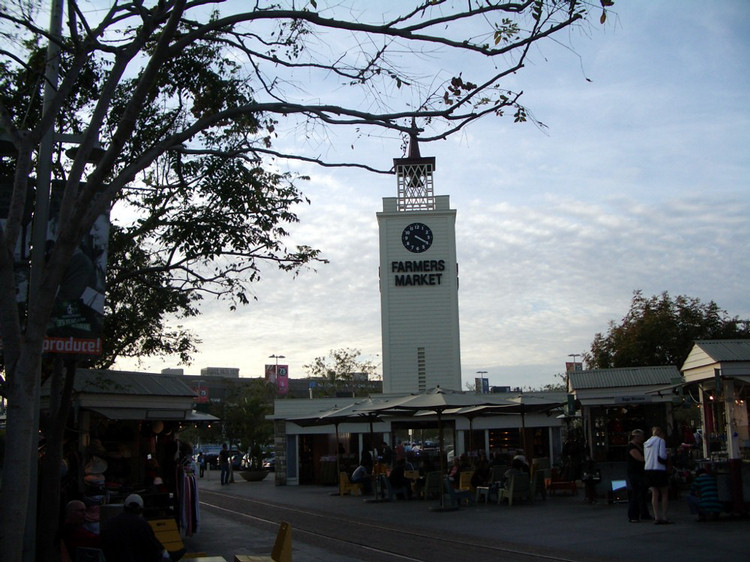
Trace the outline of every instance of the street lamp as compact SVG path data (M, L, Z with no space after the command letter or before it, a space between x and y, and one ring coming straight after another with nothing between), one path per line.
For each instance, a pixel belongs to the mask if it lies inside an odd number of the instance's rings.
M273 383L276 383L278 372L278 361L279 359L283 359L286 357L283 355L271 354L273 355L269 355L269 358L274 358L275 360L274 378Z
M480 370L476 372L476 373L480 375L480 381L481 387L477 389L477 393L484 393L484 387L483 380L485 379L484 375L486 375L488 371L484 370Z
M572 370L573 372L577 371L577 364L576 359L580 354L582 357L582 354L573 353L575 354L568 354L568 356L573 358L573 366ZM570 372L567 368L566 371L566 391L569 391L570 387L569 378Z

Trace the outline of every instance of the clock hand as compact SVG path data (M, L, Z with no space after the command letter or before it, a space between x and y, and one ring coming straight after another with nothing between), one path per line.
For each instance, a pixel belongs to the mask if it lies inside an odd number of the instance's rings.
M425 244L428 244L428 241L416 235L414 235L414 238Z

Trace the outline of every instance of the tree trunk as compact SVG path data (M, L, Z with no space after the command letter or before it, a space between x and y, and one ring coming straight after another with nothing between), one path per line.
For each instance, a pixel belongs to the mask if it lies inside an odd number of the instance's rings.
M21 345L20 361L8 373L7 395L8 405L6 435L6 449L3 470L3 485L0 493L0 562L19 562L22 558L31 487L31 472L32 454L35 459L38 439L35 429L39 394L38 362L41 354L41 342L35 352L32 345L27 341Z
M37 560L41 562L56 562L60 561L59 537L59 528L61 512L61 466L63 458L63 438L70 407L76 364L74 360L67 361L63 372L62 359L56 357L50 388L50 401L49 414L44 432L46 439L46 449L40 465L39 496L45 500L38 505L37 544Z

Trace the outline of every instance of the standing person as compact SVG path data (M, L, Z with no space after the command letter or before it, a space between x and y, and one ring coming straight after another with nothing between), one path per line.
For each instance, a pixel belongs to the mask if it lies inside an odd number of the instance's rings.
M631 432L631 439L628 445L626 458L627 462L627 469L628 517L630 522L633 523L652 519L648 512L647 501L647 488L645 480L645 460L643 446L645 439L644 431L640 429L636 429Z
M199 478L203 478L205 474L206 464L206 460L201 450L198 455L197 460L199 468Z
M650 488L652 495L652 506L655 524L668 524L673 523L667 519L668 501L668 491L669 483L667 471L667 452L664 432L661 427L655 426L652 430L652 436L644 444L645 476L646 483Z
M224 443L220 452L218 457L221 474L221 485L229 484L229 456L226 443Z
M163 560L169 560L169 555L156 537L152 528L142 516L143 506L143 499L137 494L131 494L125 499L124 511L113 518L106 521L102 524L101 545L105 558L109 562L159 562Z

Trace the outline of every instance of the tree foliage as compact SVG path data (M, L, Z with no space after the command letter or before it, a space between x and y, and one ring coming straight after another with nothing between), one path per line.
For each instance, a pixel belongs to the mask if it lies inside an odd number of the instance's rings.
M521 2L425 0L389 12L381 6L322 2L255 2L238 12L238 4L220 1L209 4L179 0L117 2L100 11L70 0L64 25L59 25L54 8L49 29L40 26L40 2L10 0L0 5L0 93L0 131L16 152L0 163L13 181L7 218L0 230L0 320L8 404L6 467L0 505L0 560L18 561L32 486L30 464L37 434L34 412L38 409L39 368L45 331L63 275L74 251L97 217L114 206L124 217L118 227L124 253L111 270L120 283L130 283L129 303L142 291L157 291L157 301L147 302L184 315L194 314L203 295L225 296L233 306L251 301L250 284L260 276L259 259L291 271L319 259L319 252L302 244L288 249L281 243L295 219L293 207L306 201L294 183L300 179L282 170L289 159L378 171L372 162L326 152L325 139L341 128L352 132L354 142L363 135L403 136L417 132L421 141L444 139L483 117L509 115L519 123L531 118L518 92L503 84L522 69L532 46L585 21L589 4L576 0L530 0ZM20 245L30 217L26 203L32 196L29 178L37 166L40 186L46 185L46 163L52 163L51 177L64 181L56 242L45 261L32 267L34 283L27 310L19 312L16 301L14 249ZM110 353L142 353L151 350L189 352L189 334L172 333L165 347L154 338L155 331L138 340L123 332ZM60 133L76 134L77 153L62 150ZM149 323L114 306L109 313ZM89 163L98 142L106 149L94 164ZM433 73L426 61L439 61Z
M250 452L253 468L261 469L261 459L263 450L273 439L273 423L265 417L273 412L273 400L275 396L275 387L262 379L253 379L242 384L227 398L222 418L225 434L231 442L238 442L243 450Z
M589 368L607 368L673 365L681 367L696 340L717 339L750 338L750 326L747 320L731 317L714 302L702 303L699 299L681 295L673 299L667 292L649 297L644 297L641 291L635 291L629 311L619 324L611 320L607 334L596 334L589 353L583 357Z
M316 357L312 363L303 366L309 377L314 378L325 379L322 389L323 394L333 394L337 391L342 390L351 391L355 394L359 394L357 390L356 377L361 376L365 381L377 375L377 367L371 360L360 360L361 350L350 348L341 348L335 350L331 350L327 356Z

